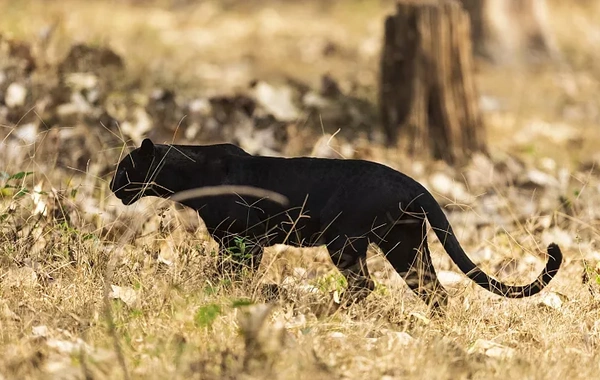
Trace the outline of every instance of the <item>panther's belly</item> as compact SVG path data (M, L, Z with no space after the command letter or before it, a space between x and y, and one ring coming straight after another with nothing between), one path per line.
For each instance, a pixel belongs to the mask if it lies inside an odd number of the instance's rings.
M323 244L323 233L320 222L316 216L309 210L297 208L283 210L262 208L257 206L252 207L247 205L236 203L224 204L222 201L219 205L211 204L205 205L197 210L208 230L215 237L221 239L229 238L233 236L244 237L254 241L260 241L261 245L268 246L276 244L286 244L296 246L311 246Z

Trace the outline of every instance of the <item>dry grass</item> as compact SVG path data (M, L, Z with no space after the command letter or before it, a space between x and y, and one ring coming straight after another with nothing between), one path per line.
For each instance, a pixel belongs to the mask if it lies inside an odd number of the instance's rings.
M87 178L96 185L81 188L74 197L69 187L37 197L30 195L3 199L2 205L0 314L2 355L0 371L7 378L126 378L197 378L354 378L358 379L413 378L593 378L598 371L600 328L597 317L598 302L581 283L581 257L592 255L589 245L581 244L582 253L568 252L566 264L545 296L522 300L506 300L489 294L464 279L457 283L443 278L453 295L446 317L429 319L426 308L406 288L374 251L369 264L381 286L364 302L346 309L331 309L332 290L338 289L339 277L323 259L314 259L315 251L274 247L269 253L276 261L265 260L260 274L247 274L239 278L219 276L215 270L215 243L210 243L193 213L165 209L166 201L146 200L128 209L112 199L95 200L106 205L102 215L86 212L84 200L94 196L88 189L105 188L107 183ZM288 291L281 301L267 307L257 285L266 270L269 279L279 281L287 274ZM529 281L542 265L538 259L517 267L519 276L502 276L518 282ZM485 268L496 268L509 251L510 243L497 238L494 258L481 261ZM438 270L455 270L437 242L432 245ZM527 241L527 232L516 229L507 234L517 241ZM44 203L48 214L44 217L36 207ZM312 293L306 286L311 282L320 292ZM104 298L105 286L112 292L111 299ZM30 188L36 182L24 180L21 185ZM309 281L289 272L312 277Z
M548 297L506 301L468 283L445 280L453 295L446 317L429 319L426 308L411 294L374 252L370 264L380 286L364 303L336 311L329 308L340 277L312 250L270 249L280 260L263 265L272 280L293 279L285 297L269 309L257 286L263 274L247 274L241 278L219 276L215 270L215 248L195 216L169 208L169 203L149 199L127 209L108 193L106 179L50 168L43 159L31 156L29 146L18 152L0 152L1 171L11 174L32 170L33 175L9 181L18 189L2 189L0 201L0 378L108 378L293 379L297 378L416 379L595 378L600 370L598 301L582 283L582 258L598 262L596 212L600 189L596 177L581 177L582 205L562 228L577 241L565 250L566 264L549 288ZM131 75L152 78L149 85L165 83L192 91L231 91L239 82L255 76L279 79L291 73L314 85L325 70L335 72L342 84L359 83L368 98L374 94L380 18L390 6L358 1L316 12L320 5L273 5L279 16L268 8L230 9L208 1L198 8L168 11L151 5L144 11L123 3L81 2L2 1L0 31L33 40L40 27L56 24L55 34L45 49L49 61L58 60L73 39L109 44L126 56ZM496 72L484 69L477 76L482 92L507 101L506 111L488 113L492 147L497 152L516 152L533 161L548 156L560 162L579 162L598 142L595 92L598 87L597 42L582 38L599 33L593 22L600 13L594 1L571 9L553 0L559 43L568 53L569 70L557 72ZM471 219L454 218L468 253L491 247L495 253L491 259L480 254L477 260L489 271L516 282L529 282L543 264L519 252L535 252L538 247L539 218L529 215L529 224L480 231L470 227ZM579 120L564 122L583 141L575 147L531 132L516 147L513 132L540 120L552 123L563 120L561 104L585 111ZM437 268L446 271L455 269L435 239L431 243ZM331 41L338 47L338 53L322 62L315 52ZM512 256L522 263L515 272L504 267ZM311 283L320 291L312 294L306 284ZM298 278L299 266L310 279ZM17 196L23 186L31 193ZM42 181L41 194L33 188ZM106 289L116 298L105 298Z

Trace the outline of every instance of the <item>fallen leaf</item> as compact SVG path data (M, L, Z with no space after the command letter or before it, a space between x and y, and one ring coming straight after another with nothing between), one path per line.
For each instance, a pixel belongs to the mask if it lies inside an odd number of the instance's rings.
M423 314L416 312L412 312L410 313L409 314L409 319L413 322L418 322L424 324L422 325L427 325L430 323L430 319L423 315Z
M390 344L395 345L407 346L415 342L415 338L414 338L409 334L405 332L389 332L388 336L390 340Z
M264 82L258 82L254 89L254 95L257 102L277 119L283 121L294 121L298 118L300 114L293 102L293 93L290 87L282 87L278 88Z
M445 286L456 286L462 283L466 283L467 279L465 276L453 271L448 271L440 270L437 275L440 282Z
M307 322L306 316L304 314L300 314L292 318L287 322L285 324L285 328L288 329L300 328L305 326Z
M465 203L472 203L474 199L472 195L468 193L464 184L455 180L445 173L438 172L433 174L429 178L429 183L433 191L438 192L449 198L452 202Z
M345 339L346 337L346 335L342 333L337 331L334 331L328 334L328 336L332 338L339 339Z
M24 288L31 288L37 285L37 274L32 268L28 267L17 268L11 269L5 274L2 283L2 285L9 288L11 287Z
M114 285L111 285L112 291L109 296L114 299L119 299L123 302L130 307L134 306L137 300L137 293L133 288L129 287L122 287Z
M567 297L561 294L555 292L545 291L541 296L538 305L548 307L557 310L561 309L563 302L567 300Z
M33 336L40 337L46 337L48 334L48 327L44 325L40 325L36 326L33 326L32 328L32 332Z
M31 194L31 198L35 206L33 213L35 215L40 215L47 216L48 209L47 205L42 198L42 186L43 182L42 181L35 185L32 193Z
M15 321L19 321L22 319L15 313L14 313L4 301L0 301L1 303L0 311L0 315L6 319L10 319Z
M497 343L492 341L481 339L477 339L473 345L466 351L470 354L477 353L485 355L492 358L503 359L512 357L515 353L514 349Z
M168 238L160 242L160 249L157 260L160 262L169 266L172 266L175 259L176 259L177 255L175 247L175 243L174 243L172 238Z
M27 91L26 87L21 84L17 82L12 82L8 87L6 91L5 98L5 104L10 108L18 107L24 105L27 95Z

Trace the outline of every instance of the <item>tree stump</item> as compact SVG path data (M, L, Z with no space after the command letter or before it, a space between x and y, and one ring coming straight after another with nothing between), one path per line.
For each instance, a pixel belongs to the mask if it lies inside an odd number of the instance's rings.
M380 87L380 110L383 126L390 144L400 144L411 156L420 153L451 163L462 163L474 152L486 152L485 133L478 107L478 98L473 78L473 64L469 17L459 2L452 0L418 1L397 2L396 14L385 18L385 39L381 58Z

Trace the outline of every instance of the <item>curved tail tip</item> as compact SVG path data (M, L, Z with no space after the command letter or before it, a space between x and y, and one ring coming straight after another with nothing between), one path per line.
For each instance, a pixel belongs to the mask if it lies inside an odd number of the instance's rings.
M561 255L562 257L562 253L559 246L555 243L553 242L548 245L547 250L549 254L551 253L555 253Z
M561 250L559 246L553 242L549 244L547 248L547 252L549 257L548 262L550 263L554 263L554 266L559 267L562 262L563 256Z

